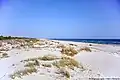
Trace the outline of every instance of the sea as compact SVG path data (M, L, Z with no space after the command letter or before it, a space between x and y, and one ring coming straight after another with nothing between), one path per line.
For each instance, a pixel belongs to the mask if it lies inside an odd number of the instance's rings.
M52 40L56 40L69 41L80 42L91 43L104 44L113 44L120 45L120 39L54 39Z

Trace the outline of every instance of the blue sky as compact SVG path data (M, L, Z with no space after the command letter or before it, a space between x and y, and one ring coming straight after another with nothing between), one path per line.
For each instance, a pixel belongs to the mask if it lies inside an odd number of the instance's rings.
M120 1L118 0L0 0L0 34L3 35L22 36L32 37L43 38L120 38Z

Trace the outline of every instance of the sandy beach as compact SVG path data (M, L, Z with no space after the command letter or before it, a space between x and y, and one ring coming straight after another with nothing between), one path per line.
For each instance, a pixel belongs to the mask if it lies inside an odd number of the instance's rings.
M53 40L42 39L34 41L30 40L26 41L27 40L15 40L1 41L0 44L0 80L34 80L32 79L39 80L89 80L89 78L119 78L120 76L120 46L116 45L109 45L101 44L87 43L77 42L65 41Z

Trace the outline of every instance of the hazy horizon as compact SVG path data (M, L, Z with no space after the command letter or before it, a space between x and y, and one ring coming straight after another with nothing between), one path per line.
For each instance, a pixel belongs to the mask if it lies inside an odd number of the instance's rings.
M59 39L57 38L70 39L120 39L120 1L118 0L0 0L0 35L20 36L30 37L41 38L54 38Z

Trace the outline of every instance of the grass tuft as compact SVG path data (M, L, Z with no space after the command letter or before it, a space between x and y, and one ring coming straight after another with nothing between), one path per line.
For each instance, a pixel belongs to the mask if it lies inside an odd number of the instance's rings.
M92 50L88 47L84 47L79 50L82 51L92 52Z
M51 64L42 64L42 66L47 67L52 67Z
M5 58L9 57L7 53L0 53L0 58Z
M57 56L50 54L46 54L48 55L45 55L41 57L31 58L21 61L21 62L26 61L24 62L33 61L40 60L49 61L53 60L58 59Z
M34 61L38 59L36 58L30 58L25 60L23 60L27 62L28 61Z
M25 75L31 74L38 71L37 70L35 67L29 67L31 68L27 68L23 70L18 71L10 75L9 74L10 78L15 79L16 77L21 78L23 76L27 76Z
M49 54L47 55L42 56L44 57L39 57L38 59L46 61L49 61L57 59L58 58L54 55Z
M23 66L28 67L39 66L39 62L36 60L33 62L29 62Z
M57 45L57 48L65 48L65 46L61 44Z
M60 68L60 69L59 73L64 75L66 78L70 78L70 73L64 68Z
M61 53L66 55L69 56L73 56L77 54L78 53L74 48L70 47L65 47L64 49L63 47Z
M67 67L71 69L74 69L74 67L79 67L79 63L75 60L71 58L65 57L62 58L62 59L53 63L53 65L59 68L63 67Z

